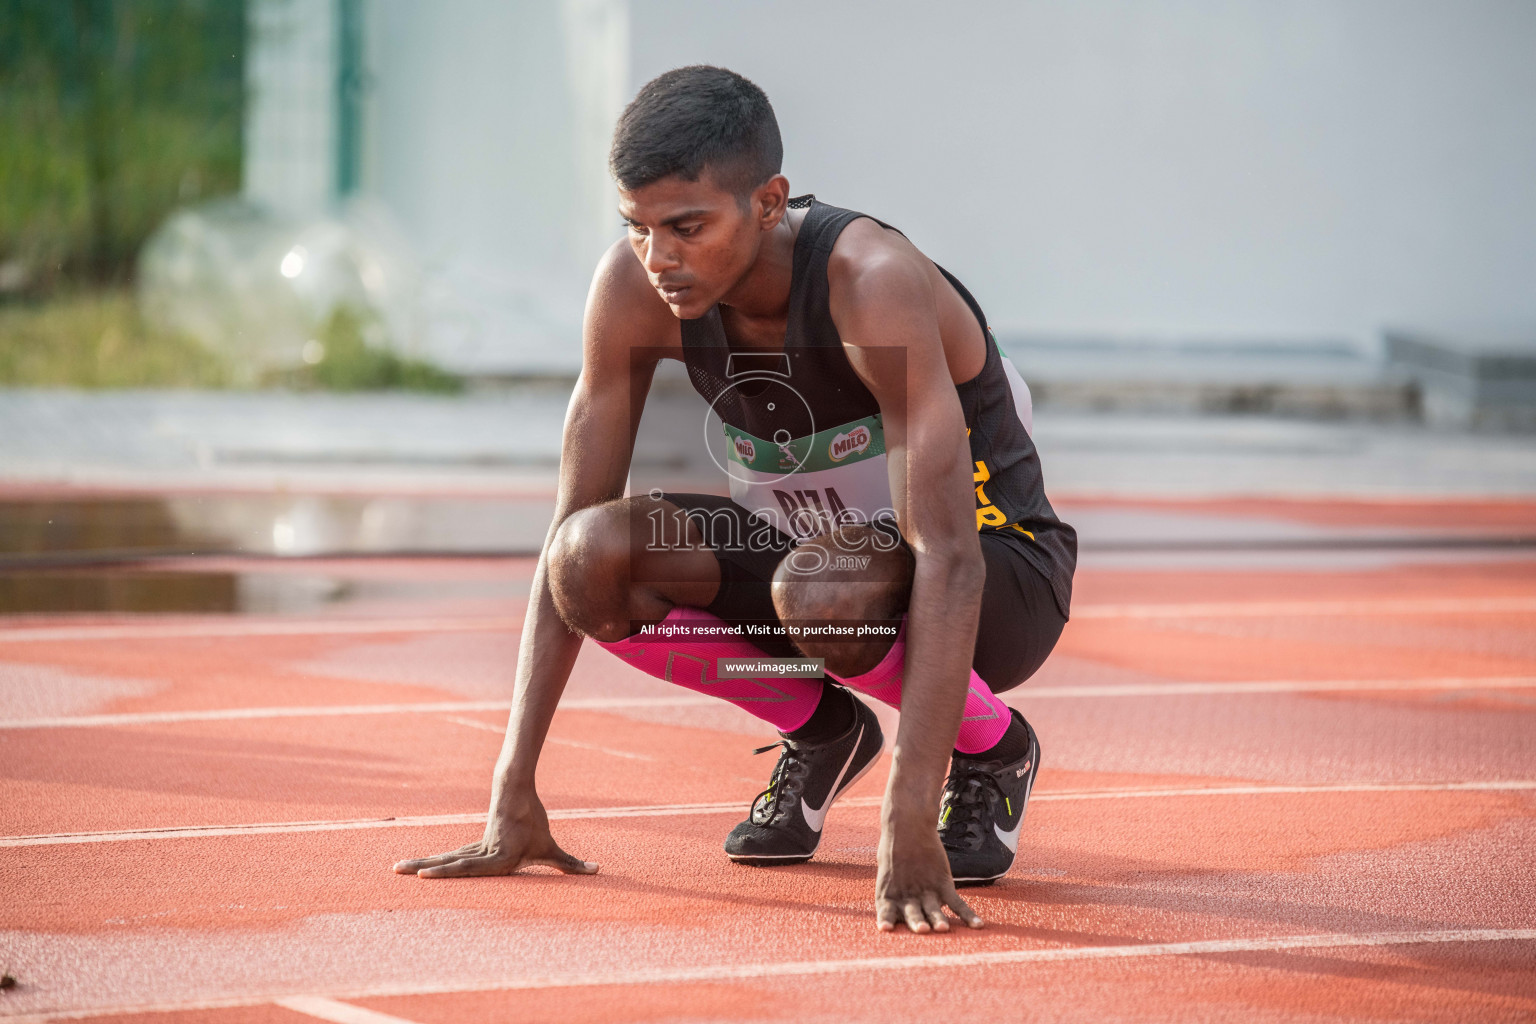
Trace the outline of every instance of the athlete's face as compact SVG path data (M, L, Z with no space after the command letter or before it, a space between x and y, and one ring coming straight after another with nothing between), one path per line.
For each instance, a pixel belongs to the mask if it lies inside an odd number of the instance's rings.
M672 176L631 191L619 190L619 211L628 226L628 238L651 283L679 320L701 317L745 276L756 260L767 233L782 219L783 205L777 176L751 194L744 208L739 196L718 186L707 168L696 182Z

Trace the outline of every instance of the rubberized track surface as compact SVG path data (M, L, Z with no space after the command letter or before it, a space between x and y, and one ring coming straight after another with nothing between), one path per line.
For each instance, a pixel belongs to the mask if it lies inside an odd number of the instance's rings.
M734 708L653 682L588 646L553 728L539 783L562 844L603 867L598 875L427 881L390 873L393 860L453 848L477 835L511 681L522 600L477 586L528 581L526 559L253 565L250 571L328 573L411 585L303 618L215 616L13 619L0 628L0 965L20 982L0 996L0 1014L43 1020L290 1022L1037 1020L1534 1020L1536 1003L1536 556L1505 548L1390 552L1086 558L1072 622L1047 668L1009 696L1042 734L1043 767L1013 873L994 888L966 892L989 927L934 936L877 933L871 907L883 765L831 812L821 853L808 865L768 870L731 865L719 846L772 767L749 752L769 731ZM1148 514L1496 534L1531 528L1536 506L1183 503Z

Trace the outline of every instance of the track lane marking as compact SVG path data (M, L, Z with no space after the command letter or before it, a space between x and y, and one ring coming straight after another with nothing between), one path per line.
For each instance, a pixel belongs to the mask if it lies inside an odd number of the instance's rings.
M323 705L240 708L70 716L29 719L0 720L0 729L33 729L106 727L189 722L368 715L458 713L480 711L509 712L511 705L506 701L453 701L449 702L415 702L371 705ZM564 710L614 710L628 708L705 706L721 703L715 698L700 696L602 698L562 700L559 707Z
M1039 687L1018 687L999 695L1007 703L1036 699L1242 695L1273 693L1430 691L1490 690L1536 688L1536 676L1503 676L1499 677L1443 677L1412 679L1280 680L1153 683Z
M1033 699L1087 699L1124 697L1207 696L1276 693L1432 691L1536 689L1536 676L1506 676L1502 677L1450 677L1411 679L1301 680L1151 683L1018 688L1005 693L1005 702L1013 704ZM0 720L0 730L110 727L190 722L287 718L510 711L509 701L455 701L362 705L323 705L240 708L89 715ZM720 700L705 696L679 696L675 697L583 698L560 701L560 710L616 710L636 708L719 706Z
M259 620L238 619L208 622L155 623L124 623L0 628L0 643L146 639L238 638L251 636L364 635L385 633L510 631L522 628L522 617L489 616L444 618ZM1074 619L1146 619L1290 616L1353 616L1405 614L1480 614L1510 612L1536 612L1536 596L1503 596L1483 598L1438 598L1366 599L1354 601L1307 601L1080 604L1072 609Z
M1288 950L1501 941L1536 941L1536 928L1312 934L1238 939L1016 950L746 964L721 964L690 968L625 971L527 978L471 989L448 985L426 987L384 986L345 993L345 998L441 994L469 991L509 991L554 988L612 987L621 985L739 980L876 971L955 968L1019 964L1229 954L1247 952L1280 952Z
M1536 596L1505 596L1482 598L1421 598L1311 601L1152 603L1091 604L1072 608L1072 618L1121 619L1216 618L1341 616L1447 614L1481 614L1507 612L1536 612Z
M0 837L0 848L85 844L168 839L194 838L485 824L484 812L379 818L260 823L224 826L199 826ZM1129 789L1077 790L1033 793L1032 802L1197 798L1282 795L1318 795L1356 793L1482 792L1491 793L1536 791L1536 779L1430 783L1359 783L1277 786L1250 785L1242 786ZM639 817L672 817L742 812L744 801L563 809L550 809L547 813L550 820L588 820ZM876 796L845 797L836 802L839 807L879 807L883 798Z
M370 635L387 633L508 631L520 629L523 621L519 616L440 618L232 621L171 623L131 623L88 626L55 626L0 628L0 643L14 643L103 640L227 638L270 636Z
M983 952L714 965L669 969L663 968L529 977L476 984L380 985L335 992L325 998L328 1004L337 1000L563 988L593 988L648 984L669 984L877 972L954 969L1038 963L1064 963L1318 949L1370 948L1387 946L1536 941L1536 928L1457 929L1359 933L1322 933L1176 942L1040 948ZM32 1024L136 1013L169 1013L268 1005L286 997L260 996L57 1011L13 1017L14 1024ZM377 1016L369 1024L380 1024Z
M406 1019L319 996L294 996L273 1001L275 1005L302 1014L337 1024L417 1024Z
M619 758L651 762L657 760L650 756L582 742L568 739L547 736L545 742L599 753ZM463 726L503 736L506 731L505 726L449 715L446 720Z

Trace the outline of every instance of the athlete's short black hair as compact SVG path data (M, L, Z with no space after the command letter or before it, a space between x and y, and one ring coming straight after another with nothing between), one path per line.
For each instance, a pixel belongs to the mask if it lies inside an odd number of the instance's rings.
M744 200L753 189L781 171L782 141L773 110L764 90L740 75L720 67L694 65L667 71L645 84L618 120L610 153L610 169L620 188L630 192L672 175L694 182L709 167L719 185Z

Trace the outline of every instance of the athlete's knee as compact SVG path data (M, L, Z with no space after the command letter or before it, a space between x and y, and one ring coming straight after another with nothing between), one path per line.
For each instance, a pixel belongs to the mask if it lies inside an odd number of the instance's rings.
M868 526L846 526L801 543L779 563L771 585L776 608L784 618L830 618L853 619L889 618L904 612L911 585L914 560L907 549L878 541L884 535Z
M614 641L628 635L627 609L630 551L629 510L624 498L579 510L564 520L553 537L547 557L550 590L557 611L568 627L597 640Z
M882 634L858 633L858 626L893 622L905 612L910 595L913 566L912 554L904 548L878 542L877 531L865 526L852 526L806 541L780 563L771 586L776 611L784 623L804 628L794 642L806 656L823 658L829 670L841 676L856 675L874 667L889 649L893 638ZM835 629L854 629L853 637ZM820 632L817 627L835 627Z

